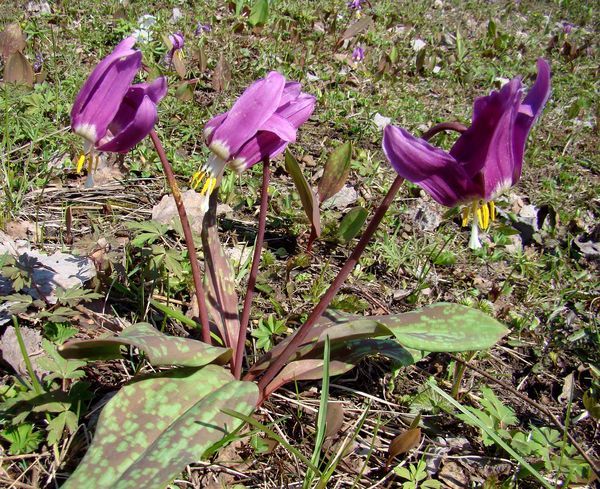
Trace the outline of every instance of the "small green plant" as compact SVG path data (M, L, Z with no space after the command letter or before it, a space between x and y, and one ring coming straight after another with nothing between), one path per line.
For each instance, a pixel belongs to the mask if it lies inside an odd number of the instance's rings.
M402 484L402 489L438 489L442 487L441 483L437 480L429 479L424 459L420 459L416 464L414 463L408 465L408 467L400 466L394 468L394 473L398 475L400 478L406 480Z
M263 349L268 352L273 346L275 341L275 337L284 333L287 329L285 321L276 319L274 315L270 315L266 318L260 318L256 329L252 332L252 336L257 339L257 348Z

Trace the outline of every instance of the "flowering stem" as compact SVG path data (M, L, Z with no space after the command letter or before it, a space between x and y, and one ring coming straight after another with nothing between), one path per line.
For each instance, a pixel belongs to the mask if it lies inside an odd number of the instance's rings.
M268 205L268 187L270 176L270 171L269 158L263 159L263 170L258 230L253 255L252 263L243 307L238 338L237 347L235 351L234 374L236 379L241 378L241 374L246 335L256 280L264 238L266 223L266 217Z
M436 125L431 128L422 135L421 138L427 140L431 139L435 135L440 132L448 130L452 130L460 133L464 133L468 128L462 124L458 122L444 122Z
M309 334L318 319L322 316L341 286L355 266L377 228L404 180L401 176L397 176L393 182L388 192L379 206L357 245L330 286L306 321L296 332L291 340L283 351L270 366L259 380L258 384L261 395L259 405L263 402L265 389Z
M197 301L202 329L202 338L205 343L211 344L210 330L205 300L205 296L201 278L200 269L193 239L192 233L180 190L177 183L173 170L167 158L163 147L154 129L149 133L163 167L165 175L172 192L180 219L189 256Z
M44 391L37 378L36 374L34 370L21 333L20 325L16 316L12 317L15 334L25 365L27 372L31 379L33 389L37 395L41 395Z

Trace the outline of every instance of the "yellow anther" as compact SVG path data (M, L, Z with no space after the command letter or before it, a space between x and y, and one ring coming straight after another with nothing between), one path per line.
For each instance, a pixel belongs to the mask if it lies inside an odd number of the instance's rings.
M201 171L197 171L192 177L190 181L191 187L195 190L201 183L205 175L205 172Z
M477 218L480 229L484 229L483 213L481 207L477 207L476 214L477 214Z
M81 154L78 159L77 161L77 165L76 169L77 173L80 173L82 170L86 159L86 155L85 154Z
M462 226L465 227L468 225L470 214L470 209L469 207L466 207L462 208Z
M482 212L483 224L482 229L484 230L488 228L490 220L490 214L489 210L488 205L489 204L485 203L481 206Z
M212 177L209 177L206 181L200 193L202 195L211 195L212 192L216 186L216 178Z
M491 201L487 204L489 205L490 213L490 217L491 221L494 221L496 218L495 202Z

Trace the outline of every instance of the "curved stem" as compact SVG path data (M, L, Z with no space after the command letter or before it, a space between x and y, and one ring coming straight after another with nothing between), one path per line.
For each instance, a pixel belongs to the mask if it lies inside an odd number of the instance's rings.
M237 344L235 352L234 371L234 377L240 380L245 346L245 342L251 307L256 281L264 238L266 223L266 217L268 206L268 188L270 176L270 171L269 158L263 159L263 169L260 206L258 228L254 249L252 263L243 307Z
M180 219L189 256L195 290L199 311L200 320L202 328L202 338L205 343L211 344L210 330L204 292L198 259L196 252L192 233L180 190L177 183L173 170L167 158L163 147L154 129L149 133L163 167L164 173L172 192Z
M304 324L297 330L292 339L283 351L265 372L258 382L261 397L259 405L264 401L264 393L267 386L306 338L318 319L322 316L341 286L355 266L377 228L404 180L401 176L397 176L391 186L360 239L357 245L330 286Z
M448 130L452 130L460 133L464 133L468 128L462 124L458 122L444 122L436 125L431 128L422 135L421 138L427 140L431 139L435 135L440 132Z

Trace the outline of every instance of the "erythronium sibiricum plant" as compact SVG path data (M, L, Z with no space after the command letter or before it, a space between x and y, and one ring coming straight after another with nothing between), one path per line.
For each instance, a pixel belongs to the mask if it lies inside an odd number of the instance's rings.
M187 465L210 453L213 445L232 432L279 387L293 381L312 380L349 371L363 358L376 353L408 366L434 351L470 351L489 348L507 333L505 326L478 310L454 304L437 303L409 313L362 317L327 310L333 298L355 266L405 179L397 176L350 255L331 285L301 327L243 371L247 319L254 281L250 279L241 322L234 278L218 238L216 214L217 195L211 182L203 191L212 194L202 229L207 303L223 347L211 346L207 319L202 320L204 342L165 335L146 323L129 326L117 337L68 342L59 349L64 357L92 360L118 358L132 348L142 353L150 364L163 370L135 378L108 402L100 416L93 441L84 458L64 488L162 488ZM296 129L313 113L315 98L301 92L299 83L287 82L279 73L271 72L267 77L251 85L229 111L214 118L207 124L206 137L214 156L203 171L208 173L207 182L216 181L228 163L240 171L263 160L263 176L259 236L264 232L268 178L269 158L281 152L295 137ZM193 241L177 183L156 132L151 130L150 135L159 155L179 211L193 269L197 267ZM519 110L533 119L543 104L530 94L525 100L532 108ZM261 239L257 239L250 277L257 275ZM197 279L199 270L192 273L201 310L205 292ZM530 125L522 123L525 137Z
M525 144L531 127L540 114L550 94L550 66L541 58L537 63L538 72L536 81L523 100L523 90L520 78L514 78L502 87L501 91L494 91L490 95L476 99L473 112L472 124L459 138L449 152L436 148L423 139L415 137L402 128L389 125L384 130L383 149L392 166L400 176L421 186L439 203L448 207L463 206L463 226L467 226L469 218L473 219L469 246L474 249L480 248L479 229L486 230L495 217L494 200L498 195L518 182L521 174Z
M85 139L84 153L78 159L77 170L81 171L85 162L88 161L88 187L93 184L93 171L98 162L100 152L126 153L149 134L158 118L156 105L167 93L167 82L165 77L159 77L149 83L131 84L141 67L142 53L134 48L136 38L128 37L118 44L114 50L97 65L85 82L77 96L71 112L71 126L73 131Z
M212 154L208 161L192 178L191 184L195 189L201 186L201 193L210 195L215 188L224 171L225 166L229 164L236 172L242 172L261 161L275 157L284 151L288 143L295 141L297 130L312 114L315 104L315 98L311 95L301 92L301 83L286 80L282 74L272 71L265 78L255 82L245 90L229 111L213 117L205 126L204 135Z

